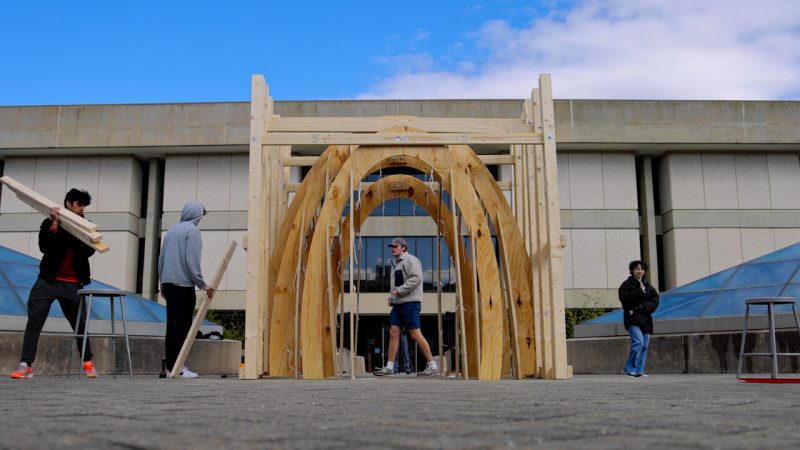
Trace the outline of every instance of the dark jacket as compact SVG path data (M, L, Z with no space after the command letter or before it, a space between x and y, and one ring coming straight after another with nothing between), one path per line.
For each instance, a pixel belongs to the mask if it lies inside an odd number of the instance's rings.
M642 281L645 287L644 292L635 277L631 276L623 282L619 288L619 299L622 304L624 311L624 325L626 330L632 325L639 326L643 333L653 334L653 328L652 313L656 311L659 303L659 293L644 278Z
M90 268L88 259L95 253L95 249L87 245L59 226L56 232L49 230L53 220L47 218L41 223L38 241L40 251L44 254L40 263L40 270L39 277L49 282L54 282L69 247L74 251L73 263L77 277L84 286L90 283Z

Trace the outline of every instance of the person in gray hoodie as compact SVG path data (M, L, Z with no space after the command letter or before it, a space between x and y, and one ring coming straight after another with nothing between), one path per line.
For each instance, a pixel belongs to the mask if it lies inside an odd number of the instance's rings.
M196 304L195 287L206 291L208 297L212 299L215 290L206 283L202 275L201 268L202 238L197 225L206 212L202 204L196 201L189 201L183 206L180 221L168 229L163 239L158 265L159 278L161 285L161 295L166 299L167 313L167 323L165 343L167 369L171 371L180 351L182 345L191 327L192 317ZM199 376L184 366L179 375L183 378L195 378Z

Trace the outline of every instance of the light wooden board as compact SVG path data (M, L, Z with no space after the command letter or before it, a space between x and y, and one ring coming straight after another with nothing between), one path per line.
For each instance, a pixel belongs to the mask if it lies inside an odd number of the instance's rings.
M172 378L177 378L188 356L198 331L207 313L213 299L206 296L203 300L196 314L190 329L173 366L170 376ZM237 245L235 241L231 241L227 251L216 271L210 285L216 291L228 266Z
M8 187L22 201L27 204L40 213L48 217L50 216L50 210L54 207L60 208L59 215L60 224L62 228L89 246L102 253L109 251L110 247L106 244L102 242L102 235L97 232L97 225L74 213L57 203L47 198L9 176L2 176L0 181Z

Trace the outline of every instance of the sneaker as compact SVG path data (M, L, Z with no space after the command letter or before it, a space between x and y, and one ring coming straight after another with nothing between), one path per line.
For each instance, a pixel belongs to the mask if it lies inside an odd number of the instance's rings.
M397 373L393 370L391 370L385 367L375 371L372 373L376 376L393 376Z
M425 370L417 373L417 376L432 376L439 375L440 371L441 370L437 367L426 366Z
M28 366L27 364L21 363L16 371L15 371L10 374L10 379L28 379L33 378L33 374L32 367Z
M198 374L189 370L185 365L179 375L179 378L184 378L188 379L193 378L198 378Z
M87 378L97 378L98 374L92 361L85 361L83 364L83 371Z
M635 375L638 377L648 377L648 375L643 373Z
M638 375L634 373L626 373L627 376L632 377L638 377Z

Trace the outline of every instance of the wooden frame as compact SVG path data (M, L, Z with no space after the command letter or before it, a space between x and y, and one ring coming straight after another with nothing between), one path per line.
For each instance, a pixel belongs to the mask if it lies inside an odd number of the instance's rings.
M536 377L556 379L568 377L564 320L563 276L554 126L550 77L544 74L519 119L469 118L437 118L402 116L370 117L276 117L263 76L253 76L251 114L250 185L248 220L248 267L245 369L242 378L253 379L261 376L298 377L317 379L338 376L336 307L342 308L341 278L330 275L332 268L342 264L350 256L353 239L371 210L391 198L408 198L427 210L455 258L464 376L494 381L510 371L515 378ZM402 166L432 175L432 183L405 175L390 175L370 184L358 181L384 168ZM514 165L513 181L496 181L488 170L486 164ZM291 156L291 145L327 145L319 157ZM312 166L300 185L288 184L286 167ZM507 150L493 155L476 155L469 144L508 145ZM353 194L356 184L365 188L355 206ZM448 191L452 204L442 203L439 192ZM502 252L498 258L491 236L496 235ZM349 295L352 346L353 290ZM502 190L513 192L513 209ZM348 201L351 205L349 217L341 214ZM286 206L288 192L294 191L293 201ZM464 238L470 238L470 251L465 251ZM352 288L353 263L349 263Z

